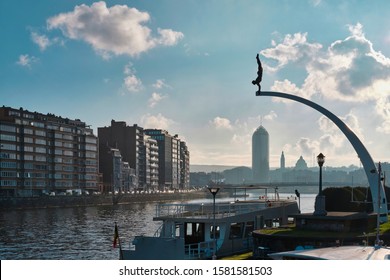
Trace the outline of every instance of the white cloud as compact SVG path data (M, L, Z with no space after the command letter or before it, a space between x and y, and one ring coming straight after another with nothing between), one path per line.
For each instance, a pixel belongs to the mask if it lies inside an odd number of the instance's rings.
M268 114L264 116L264 120L271 121L277 118L277 115L272 109L269 114L268 112Z
M31 66L32 64L37 62L38 60L38 58L31 56L27 54L22 54L24 55L20 55L17 62L16 63L21 66L24 67L31 68Z
M362 24L358 23L356 25L352 25L348 24L347 26L349 30L352 35L352 36L364 38L363 28Z
M158 32L160 35L160 37L156 38L155 39L156 43L159 44L167 46L172 46L174 45L184 37L183 33L174 31L170 29L164 29L158 28Z
M269 59L276 61L277 65L273 67L268 64L264 64L265 71L278 71L290 62L294 62L304 64L311 60L315 57L317 53L322 47L322 45L317 43L311 43L307 42L307 33L296 33L293 35L289 34L285 36L282 43L276 45L275 41L273 44L275 44L273 48L265 49L260 52L263 56Z
M325 151L329 157L334 157L346 156L352 159L356 153L348 141L346 137L337 127L334 123L325 116L321 116L318 120L318 123L321 133L315 140L307 137L302 137L295 143L294 149L297 153L309 158L314 154L318 153L321 151ZM349 112L345 117L338 117L347 124L352 131L358 136L361 141L364 141L364 138L358 118L353 112Z
M262 56L277 62L277 66L268 66L267 63L262 63L271 70L276 72L289 64L299 67L303 66L307 73L306 77L302 85L298 85L292 81L286 79L282 81L275 81L271 88L272 90L292 93L309 99L314 95L320 95L329 100L335 100L347 102L363 102L374 101L377 107L371 109L383 119L383 124L377 129L390 135L390 111L386 105L390 91L390 59L374 49L373 44L366 38L361 23L354 25L347 25L350 35L342 40L337 40L325 49L319 43L308 43L307 38L307 33L298 33L293 35L287 34L280 44L274 43L272 48L261 51Z
M44 51L49 47L55 44L62 45L64 45L64 41L57 37L55 38L50 39L49 37L44 34L40 34L36 32L32 31L31 34L31 38L34 43L38 45L39 49L42 51Z
M140 79L139 79L134 75L129 75L124 78L124 85L125 89L129 92L137 92L141 90L142 88L142 83Z
M298 141L295 146L295 149L300 155L308 157L311 157L312 154L319 150L319 142L305 137L301 137Z
M84 4L75 7L73 11L59 14L48 19L47 24L49 30L56 29L60 29L65 36L71 39L84 41L91 45L96 52L106 58L111 54L118 55L126 55L135 56L147 51L160 45L167 46L171 46L177 44L179 40L183 38L183 33L167 29L158 28L157 32L159 36L153 36L151 29L144 24L150 21L150 16L147 12L143 12L125 5L116 5L108 8L105 2L101 1L94 3L90 6Z
M162 100L168 96L160 94L159 93L153 92L151 97L148 101L149 107L153 108Z
M215 117L211 122L216 129L225 129L232 130L233 128L229 119L221 117Z
M134 70L133 65L130 61L129 63L125 65L123 73L126 75L132 75L136 73L135 68Z
M37 33L36 32L32 32L31 34L31 38L35 44L36 43L39 47L41 51L43 51L49 46L52 44L48 37L45 35L40 35Z
M153 128L160 129L169 130L173 124L175 124L176 123L172 120L163 116L160 112L158 115L155 115L147 114L141 117L141 121L140 122L143 128L148 129L155 129Z
M129 92L139 92L143 87L142 82L135 74L136 72L131 62L129 62L129 63L125 65L123 73L127 76L124 77L123 87Z
M171 86L170 86L167 84L166 84L164 79L158 79L152 86L157 89L167 88L171 88Z

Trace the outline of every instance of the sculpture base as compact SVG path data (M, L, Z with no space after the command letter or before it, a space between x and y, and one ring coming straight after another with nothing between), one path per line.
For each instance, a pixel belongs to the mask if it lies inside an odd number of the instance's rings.
M323 195L317 195L315 201L315 209L313 215L316 216L325 216L327 215L327 211L325 209L325 196Z

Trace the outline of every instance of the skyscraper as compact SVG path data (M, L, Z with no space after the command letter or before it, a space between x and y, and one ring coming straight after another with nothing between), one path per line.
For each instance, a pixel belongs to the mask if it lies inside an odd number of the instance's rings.
M254 183L265 183L269 181L269 135L265 128L261 125L253 132L252 141L252 165L253 179Z

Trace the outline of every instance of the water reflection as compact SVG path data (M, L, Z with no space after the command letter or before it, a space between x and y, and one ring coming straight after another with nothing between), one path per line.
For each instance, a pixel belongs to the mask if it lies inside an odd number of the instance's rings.
M112 247L114 228L114 223L117 222L122 246L128 247L131 240L137 235L152 235L161 224L152 220L155 213L155 202L151 203L138 203L110 206L82 207L58 208L4 211L0 212L0 259L30 259L63 260L68 259L85 260L118 259L119 254L118 249ZM315 195L306 194L301 196L301 206L302 212L312 211ZM203 202L210 202L208 199Z

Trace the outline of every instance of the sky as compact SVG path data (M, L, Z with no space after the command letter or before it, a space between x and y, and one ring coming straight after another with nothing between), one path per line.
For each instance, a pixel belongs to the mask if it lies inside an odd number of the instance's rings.
M250 0L242 1L224 0L94 1L0 0L0 105L57 115L86 122L97 132L98 127L109 126L112 119L138 125L145 128L161 128L185 141L190 151L191 164L241 165L250 167L252 162L251 150L252 134L262 124L269 134L271 167L280 167L280 154L284 151L287 166L294 166L299 157L303 156L309 166L316 166L315 156L321 152L326 156L325 165L334 166L360 165L357 155L344 135L325 117L311 108L296 102L255 95L257 87L250 83L257 75L256 53L260 55L264 70L261 90L276 91L297 95L318 103L346 122L364 144L375 161L390 161L390 16L390 0L367 1L309 0L296 1Z

